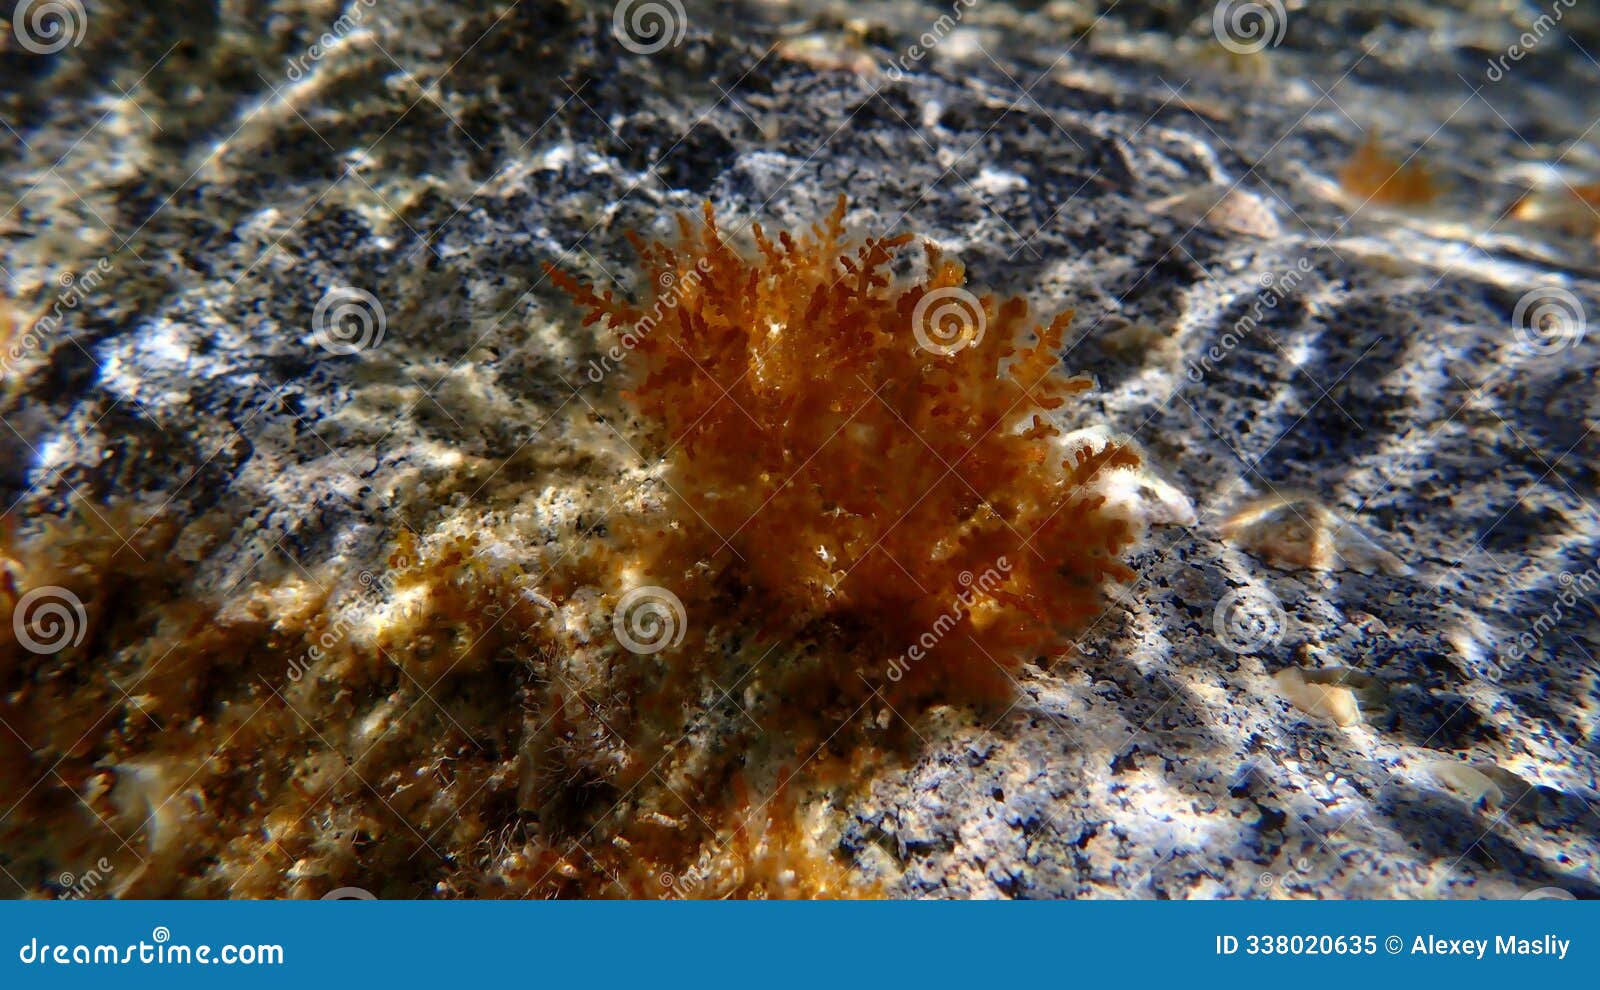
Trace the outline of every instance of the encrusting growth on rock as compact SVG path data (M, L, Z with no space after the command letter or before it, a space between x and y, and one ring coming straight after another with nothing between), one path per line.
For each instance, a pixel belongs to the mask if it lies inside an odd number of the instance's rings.
M896 866L849 847L834 815L877 766L903 758L912 735L884 716L857 717L877 693L979 701L1011 692L1007 668L1060 647L1103 604L1102 585L1130 575L1119 557L1142 523L1123 492L1140 458L1123 443L1066 432L1053 418L1089 383L1059 370L1066 315L1037 325L1022 301L967 294L960 266L929 246L919 276L894 278L889 269L909 237L846 239L843 203L807 235L755 233L753 252L725 244L712 217L682 221L675 245L637 243L654 297L637 306L554 274L589 313L624 335L627 395L665 460L663 499L650 486L632 501L641 511L549 535L525 532L485 494L399 533L385 565L353 575L341 563L265 565L219 595L199 565L241 520L222 510L183 520L130 503L0 529L0 714L15 732L0 734L0 784L23 796L0 828L0 845L33 850L8 868L49 896L66 863L108 863L105 896L318 896L351 883L387 896L867 897L885 893ZM624 601L644 584L682 595L687 634L660 649L636 649L619 633ZM23 639L53 635L58 614L73 635L47 648Z
M912 235L852 239L846 232L845 198L809 233L770 235L753 225L754 252L733 247L720 232L709 202L700 224L681 216L676 244L632 239L653 298L635 304L594 288L551 266L546 270L594 322L603 321L623 339L631 403L652 428L678 508L670 526L651 519L618 536L641 555L637 569L670 588L738 584L768 631L795 631L827 619L883 659L906 654L900 673L918 688L958 693L1007 687L1003 669L1056 649L1103 606L1102 585L1132 576L1117 555L1133 540L1134 523L1107 511L1091 483L1102 471L1137 466L1137 454L1115 443L1096 450L1065 447L1053 416L1091 382L1062 372L1058 355L1071 312L1035 324L1024 300L967 293L962 266L928 243L920 277L896 280L890 268Z

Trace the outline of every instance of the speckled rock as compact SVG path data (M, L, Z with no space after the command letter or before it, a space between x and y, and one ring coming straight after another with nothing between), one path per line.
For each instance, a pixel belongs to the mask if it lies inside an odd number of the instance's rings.
M851 788L806 792L832 856L890 895L921 897L1517 897L1543 887L1596 897L1600 606L1596 341L1583 322L1600 315L1600 251L1583 221L1554 226L1517 221L1514 203L1600 180L1599 21L1581 11L1506 72L1490 68L1522 30L1493 3L1385 8L1325 2L1289 11L1280 41L1250 55L1218 45L1206 3L992 5L798 3L762 12L683 4L682 36L626 45L606 4L194 3L185 17L97 3L81 42L53 54L4 49L4 277L18 325L5 363L0 488L17 528L76 503L137 494L183 519L221 512L241 521L199 559L195 594L380 568L398 532L486 531L485 558L512 562L628 510L650 468L629 445L616 387L588 374L605 349L544 277L545 262L628 287L627 228L666 234L673 216L711 199L721 215L781 227L808 223L848 192L851 224L872 232L918 231L963 259L973 281L1079 313L1064 363L1099 380L1080 417L1138 441L1154 470L1196 509L1162 518L1133 562L1139 576L1067 656L1026 665L1011 706L866 707L849 718L910 728L916 745ZM486 768L473 807L484 828L446 841L448 808L415 831L454 846L387 885L386 894L483 893L452 880L480 847L518 828L517 737L483 744L473 714L518 695L521 674L493 665L431 688ZM1312 495L1406 568L1286 571L1222 538L1222 522L1250 498ZM1440 194L1427 206L1381 209L1339 189L1337 169L1368 133L1428 164ZM1343 728L1292 705L1272 676L1287 667L1358 670L1383 696ZM14 831L0 858L20 894L60 893L61 853L27 848L45 821ZM1458 764L1524 783L1463 798L1436 771ZM126 887L151 894L318 890L233 883ZM742 714L723 693L693 739L706 749ZM335 719L388 719L393 699L360 696ZM41 780L60 755L35 745L22 775Z

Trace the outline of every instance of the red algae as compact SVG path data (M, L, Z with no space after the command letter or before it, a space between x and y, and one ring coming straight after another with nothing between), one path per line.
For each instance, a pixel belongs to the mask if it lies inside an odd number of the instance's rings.
M380 574L267 570L218 599L184 561L202 559L238 522L224 513L182 521L137 510L88 507L21 535L0 519L0 607L15 611L45 588L69 596L85 638L55 653L26 649L10 621L0 624L0 711L18 735L0 741L0 780L23 797L0 842L31 849L28 876L58 875L62 862L113 863L108 896L314 897L353 883L382 896L877 897L892 889L895 866L844 849L836 816L874 775L905 759L914 731L885 719L874 694L980 700L1010 694L1010 668L1060 647L1102 604L1103 584L1130 576L1119 557L1135 526L1095 492L1097 472L1137 465L1136 454L1113 443L1074 452L1054 420L1090 383L1061 371L1058 356L1070 315L1033 322L1023 301L968 294L960 265L929 245L913 278L890 275L910 237L848 239L842 202L820 225L800 234L755 232L753 251L728 245L711 217L681 221L675 244L636 242L654 296L639 306L555 275L595 320L625 336L625 394L665 463L663 508L607 522L609 536L569 531L536 585L452 515L426 536L402 530ZM588 630L639 576L684 595L689 635L653 656ZM780 640L781 649L750 644L753 629Z
M1058 356L1072 313L1035 323L1024 300L968 293L962 265L926 243L920 277L896 280L890 269L912 235L855 239L846 234L844 197L810 231L772 235L753 225L754 252L725 240L708 202L700 223L681 216L676 243L632 239L653 298L635 304L548 266L547 271L594 323L603 321L627 348L628 397L666 461L672 518L643 521L615 532L638 556L637 569L674 588L736 585L748 589L745 605L769 633L797 632L823 620L844 628L880 664L899 654L892 680L935 693L1008 692L1009 670L1025 659L1055 651L1103 606L1104 583L1132 577L1118 555L1134 539L1130 522L1107 512L1089 483L1104 469L1137 466L1137 455L1116 443L1064 459L1054 415L1092 382L1063 372Z

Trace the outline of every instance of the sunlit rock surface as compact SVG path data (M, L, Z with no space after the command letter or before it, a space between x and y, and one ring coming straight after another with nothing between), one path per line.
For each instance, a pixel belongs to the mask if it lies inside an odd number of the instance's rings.
M9 581L20 595L38 573L111 591L85 614L125 612L115 631L45 655L4 643L0 887L8 896L317 896L352 885L386 896L569 894L984 897L1515 897L1547 887L1596 896L1600 582L1595 369L1600 275L1591 192L1600 175L1600 24L1581 6L1517 59L1506 54L1526 29L1496 4L1297 4L1260 52L1229 51L1204 4L1039 5L779 4L734 16L685 2L681 37L630 38L605 4L349 3L93 5L80 41L51 54L4 47L3 258L8 317L0 446ZM600 331L583 327L540 270L545 261L628 287L627 228L658 234L708 198L722 215L788 228L818 219L844 191L858 228L933 236L982 284L1078 315L1063 361L1099 380L1079 423L1138 441L1152 482L1120 497L1163 505L1129 585L1069 655L1024 666L1013 704L823 710L814 750L760 743L787 715L765 672L805 643L756 662L740 631L696 614L735 674L683 708L680 738L639 746L609 608L624 587L550 595L548 568L665 496L638 449ZM1308 493L1389 566L1287 569L1222 534L1238 506ZM1340 186L1340 170L1371 134L1399 160L1424 162L1438 193L1427 205L1381 205ZM1287 669L1357 671L1358 718L1307 712L1274 676ZM77 519L114 502L96 549L49 567L44 517ZM408 576L394 549L412 534L429 561L467 539L470 562ZM480 637L489 586L521 596L508 626ZM554 627L561 651L523 649L515 626ZM152 515L178 528L172 543L144 544ZM145 597L164 606L160 625L133 621ZM337 661L305 653L332 630Z

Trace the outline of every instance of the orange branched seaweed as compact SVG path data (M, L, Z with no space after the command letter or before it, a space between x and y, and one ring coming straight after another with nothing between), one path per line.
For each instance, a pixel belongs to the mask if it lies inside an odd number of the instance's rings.
M869 651L867 659L892 663L890 679L932 688L984 689L1007 683L1000 670L1057 647L1103 605L1102 584L1132 576L1117 556L1134 538L1131 523L1106 511L1090 484L1100 471L1137 465L1137 455L1117 445L1068 453L1051 416L1091 382L1062 372L1058 354L1071 313L1034 325L1024 300L967 293L962 266L928 243L921 276L908 282L891 277L891 265L912 236L849 238L843 198L809 233L769 235L756 224L753 253L724 240L708 203L701 224L682 216L676 244L632 239L654 298L634 304L549 267L551 276L585 312L588 325L603 320L622 338L633 405L652 426L668 464L667 483L683 504L674 525L646 521L632 535L649 573L677 585L747 586L768 631L828 620Z

